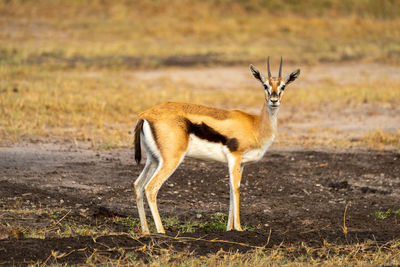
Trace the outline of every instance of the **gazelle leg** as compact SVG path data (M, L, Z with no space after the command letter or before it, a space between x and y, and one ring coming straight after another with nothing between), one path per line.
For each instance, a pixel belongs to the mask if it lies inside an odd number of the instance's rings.
M145 187L145 190L148 202L156 227L158 233L165 233L164 227L163 227L159 213L156 200L157 196L159 190L162 185L169 177L179 165L183 158L183 153L181 153L180 157L167 158L165 161L160 161L156 171L153 177L149 181Z
M145 166L139 177L137 179L134 184L136 195L136 199L139 216L141 224L141 229L143 234L147 234L149 233L149 229L147 223L144 207L143 198L143 194L145 185L146 185L152 176L153 176L157 166L157 162L155 158L150 155L152 154L148 153L147 154L147 158Z
M227 231L234 229L238 231L242 231L240 224L239 200L239 191L242 174L241 159L241 155L230 155L228 158L229 171L230 175L229 183L230 187L230 204L229 215L228 220Z
M233 216L234 218L233 212L233 208L234 204L233 199L233 195L234 195L232 190L233 190L232 186L231 185L231 181L229 181L230 193L229 213L228 218L227 227L227 231L229 231L233 229Z

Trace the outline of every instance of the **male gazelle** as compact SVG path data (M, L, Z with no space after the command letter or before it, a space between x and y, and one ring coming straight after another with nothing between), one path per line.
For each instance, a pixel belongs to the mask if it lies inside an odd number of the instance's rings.
M154 219L156 228L158 233L165 233L158 211L156 199L159 190L162 185L173 173L183 160L185 156L228 163L229 170L230 200L229 216L227 226L228 231L233 229L241 231L239 212L239 188L244 164L260 160L263 156L275 137L277 130L277 114L284 91L286 85L292 82L299 76L300 70L296 70L283 79L281 75L282 69L282 57L280 62L279 74L277 78L271 76L268 56L268 79L264 78L254 66L250 64L250 69L255 78L261 82L264 88L265 98L263 107L259 115L254 115L238 110L227 110L186 103L164 103L151 108L140 114L135 128L135 161L140 164L141 156L141 146L143 146L147 156L146 164L142 172L135 182L136 197L142 232L148 234L149 230L146 219L143 201L143 193L146 193L149 206Z

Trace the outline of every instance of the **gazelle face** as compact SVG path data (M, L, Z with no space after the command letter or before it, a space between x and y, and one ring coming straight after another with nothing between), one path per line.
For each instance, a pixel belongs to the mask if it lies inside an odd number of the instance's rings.
M282 98L284 91L287 85L292 82L298 77L300 73L300 68L290 74L284 79L282 77L282 57L281 60L278 77L272 77L270 70L269 56L267 62L268 70L268 78L266 79L262 76L258 69L257 69L252 65L250 65L250 69L255 78L263 84L264 88L265 95L265 99L269 107L273 108L277 108L280 106L280 102Z
M275 108L279 107L281 98L282 98L284 92L285 84L281 78L270 77L263 84L264 86L265 96L269 106Z

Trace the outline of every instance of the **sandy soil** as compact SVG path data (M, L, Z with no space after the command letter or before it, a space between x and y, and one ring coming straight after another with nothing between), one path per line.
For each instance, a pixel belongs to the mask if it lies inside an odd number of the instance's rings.
M296 69L301 67L301 79L296 80L296 86L303 87L313 87L317 86L322 82L334 82L341 85L356 83L361 81L370 82L378 82L383 80L400 81L399 71L400 67L391 65L350 63L345 63L340 64L336 63L328 64L307 65L301 66L284 64L282 72L287 74ZM240 87L253 86L256 84L250 73L249 68L245 66L237 67L219 67L180 68L174 68L146 71L138 71L134 72L134 78L131 82L152 81L160 79L170 79L176 82L191 83L196 82L208 88L225 88L229 90ZM262 73L266 73L266 66L262 64L254 64ZM279 69L270 69L274 76ZM276 68L280 67L277 64Z

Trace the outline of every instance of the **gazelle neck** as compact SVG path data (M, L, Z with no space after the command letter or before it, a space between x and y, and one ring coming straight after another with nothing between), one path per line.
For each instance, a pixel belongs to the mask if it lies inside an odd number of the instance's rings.
M275 132L277 128L277 117L279 109L279 107L272 107L265 101L260 115L261 123L264 127L271 128L272 131Z
M259 116L258 139L260 143L260 145L264 144L265 141L271 139L269 138L274 137L277 131L277 117L279 108L274 108L270 107L266 101L265 101L261 111L261 114Z

